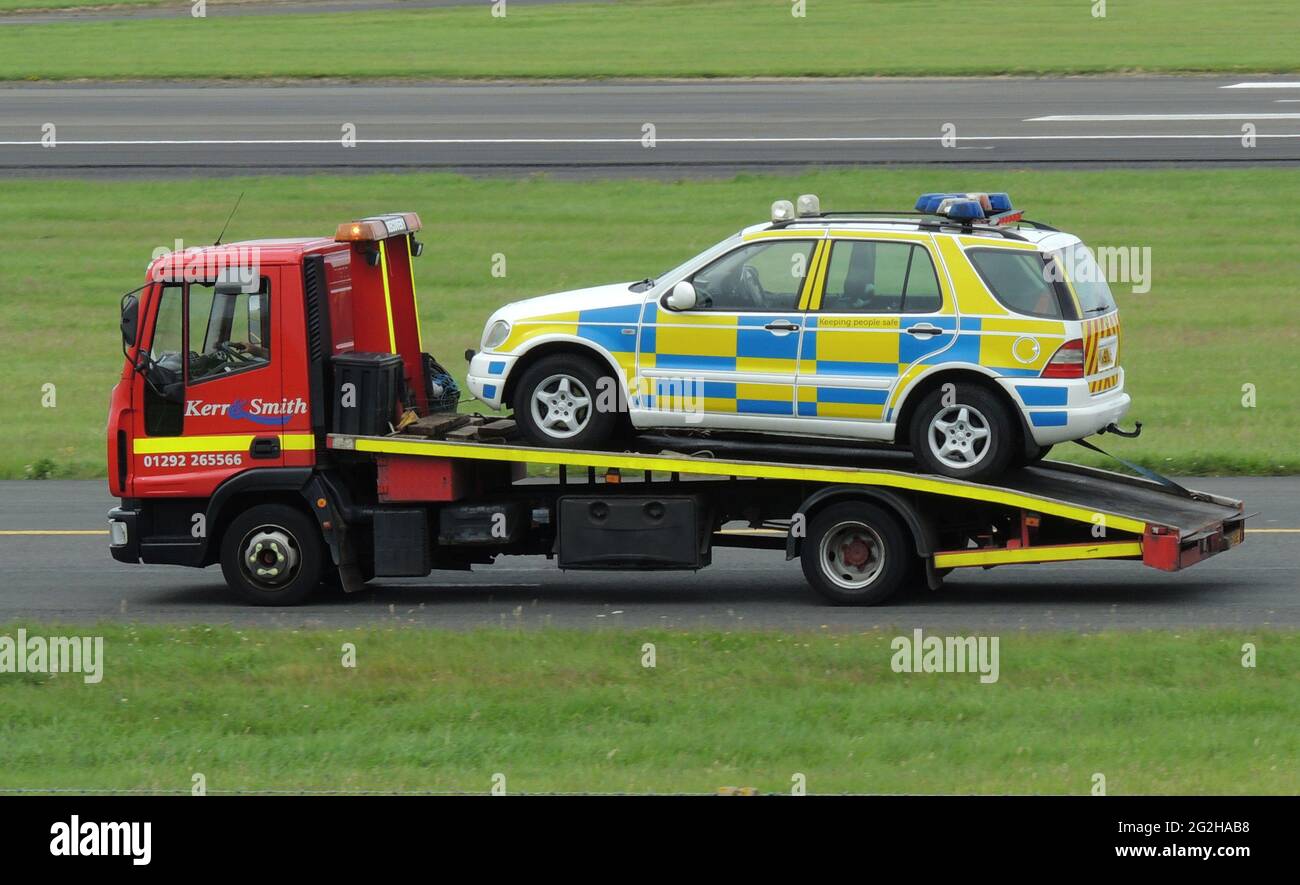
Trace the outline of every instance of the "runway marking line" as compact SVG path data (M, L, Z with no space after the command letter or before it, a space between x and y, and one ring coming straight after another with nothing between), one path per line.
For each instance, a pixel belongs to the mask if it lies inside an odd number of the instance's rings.
M1245 120L1289 120L1300 119L1300 113L1281 113L1265 112L1263 113L1193 113L1171 114L1099 114L1055 115L1027 118L1022 122L1092 122L1159 121L1222 121Z
M96 536L109 534L108 530L0 530L0 536L44 536L49 535L56 536L60 535L81 536Z
M767 137L657 137L656 144L774 144L797 143L920 143L943 142L946 136L826 136L790 137L771 136ZM418 138L356 139L356 145L588 145L611 144L642 145L642 138L609 137L605 138ZM1024 142L1047 141L1151 140L1199 140L1240 139L1240 134L1203 133L1194 134L1159 133L1149 134L958 135L956 142ZM340 145L340 138L323 139L71 140L59 140L58 146L279 146ZM1300 114L1244 114L1211 116L1206 119L1300 119ZM1261 133L1255 136L1260 139L1300 139L1300 133ZM0 141L0 146L27 147L43 146L39 140ZM1043 116L1029 121L1042 121L1055 119ZM1082 120L1086 118L1076 117L1069 120Z
M1300 82L1285 82L1267 81L1265 82L1246 82L1221 86L1222 89L1251 89L1258 88L1262 89L1275 88L1300 88Z

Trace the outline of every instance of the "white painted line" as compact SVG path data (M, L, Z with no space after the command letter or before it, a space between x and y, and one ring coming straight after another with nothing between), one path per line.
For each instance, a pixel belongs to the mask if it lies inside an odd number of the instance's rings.
M751 144L774 143L915 143L942 142L945 136L847 136L843 137L740 137L656 138L657 144ZM519 145L542 144L569 145L620 144L641 145L641 138L484 138L478 139L411 138L407 139L357 139L355 145ZM56 147L69 146L266 146L341 145L339 138L325 139L121 140L58 140ZM956 142L984 142L1124 140L1193 140L1240 139L1240 133L1193 134L1160 133L1156 134L1064 134L1054 135L956 136ZM43 146L40 140L0 141L0 146ZM1261 134L1257 138L1300 139L1300 133ZM1269 115L1246 115L1243 119L1258 119ZM1290 115L1300 119L1300 114Z
M1247 82L1221 86L1222 89L1260 89L1283 88L1300 88L1300 82L1290 82L1266 81L1264 82Z
M1134 121L1209 121L1232 120L1253 120L1270 119L1281 120L1300 119L1300 113L1242 113L1208 114L1188 113L1184 114L1114 114L1053 115L1026 119L1024 122L1111 122Z

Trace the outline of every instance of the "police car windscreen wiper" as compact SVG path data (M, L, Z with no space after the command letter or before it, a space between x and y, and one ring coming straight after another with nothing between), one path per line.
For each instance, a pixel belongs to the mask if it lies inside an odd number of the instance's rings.
M656 278L647 278L632 284L629 286L629 290L638 293L646 291L654 286L656 282Z
M1087 308L1083 311L1086 314L1105 312L1110 310L1114 307L1105 305Z

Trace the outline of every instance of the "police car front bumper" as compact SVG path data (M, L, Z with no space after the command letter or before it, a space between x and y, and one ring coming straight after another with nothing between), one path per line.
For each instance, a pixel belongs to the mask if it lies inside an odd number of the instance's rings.
M517 357L515 356L480 352L471 359L467 374L467 385L472 395L492 409L501 408L506 378Z

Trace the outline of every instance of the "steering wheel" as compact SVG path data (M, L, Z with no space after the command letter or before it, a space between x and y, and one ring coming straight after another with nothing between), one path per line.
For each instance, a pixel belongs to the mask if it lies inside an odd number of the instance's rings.
M228 341L219 343L215 347L215 351L221 355L225 362L232 364L245 364L257 361L255 356L249 353L244 345Z
M738 295L749 307L762 308L764 304L766 293L762 286L757 270L754 266L747 264L742 268Z

